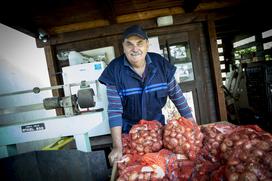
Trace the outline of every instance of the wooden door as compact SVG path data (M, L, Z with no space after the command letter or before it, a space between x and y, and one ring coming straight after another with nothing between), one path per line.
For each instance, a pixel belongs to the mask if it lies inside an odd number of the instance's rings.
M186 26L178 28L174 28L166 30L159 31L155 33L159 40L160 47L162 52L161 54L172 64L176 66L177 70L175 75L176 79L181 87L183 92L186 94L192 95L193 99L193 103L194 107L190 107L194 110L194 115L199 125L210 122L211 118L209 101L210 102L205 82L207 82L207 77L204 72L206 71L204 67L202 51L201 50L201 32L201 27L192 25L193 26Z

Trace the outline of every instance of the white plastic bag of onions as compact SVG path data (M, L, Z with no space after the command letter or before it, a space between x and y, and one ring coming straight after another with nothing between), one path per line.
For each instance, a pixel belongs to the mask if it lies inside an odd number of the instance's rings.
M131 130L129 132L130 137L131 141L131 149L135 150L139 155L143 155L146 153L158 152L162 147L163 143L162 142L162 124L159 122L155 120L150 121L144 120L140 120L138 124L132 126Z
M196 156L200 150L202 146L202 143L203 135L200 130L200 129L197 124L183 117L178 118L180 119L175 119L168 121L168 123L164 128L163 141L164 147L176 153L185 155L188 159L193 160L195 160Z

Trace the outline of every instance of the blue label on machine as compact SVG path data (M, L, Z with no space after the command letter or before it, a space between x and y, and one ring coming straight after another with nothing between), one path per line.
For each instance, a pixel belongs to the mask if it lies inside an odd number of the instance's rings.
M94 64L94 66L95 70L99 70L102 69L102 68L101 64Z

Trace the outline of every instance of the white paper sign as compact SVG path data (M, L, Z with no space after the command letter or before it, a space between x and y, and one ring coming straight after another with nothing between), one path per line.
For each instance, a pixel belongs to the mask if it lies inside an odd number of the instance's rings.
M148 52L152 52L160 54L162 54L161 50L160 49L159 41L158 37L150 37L149 39L148 37L149 43L149 47Z

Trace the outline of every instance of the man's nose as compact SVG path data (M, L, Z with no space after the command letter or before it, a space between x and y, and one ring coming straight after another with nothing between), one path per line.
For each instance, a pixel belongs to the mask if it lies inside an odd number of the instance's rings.
M132 47L132 51L136 51L140 48L136 45L133 45Z

